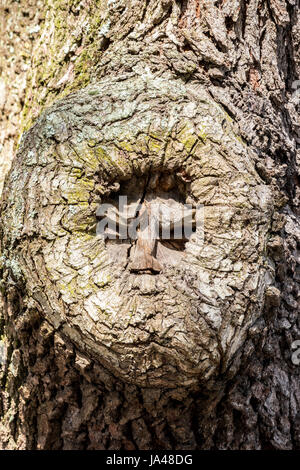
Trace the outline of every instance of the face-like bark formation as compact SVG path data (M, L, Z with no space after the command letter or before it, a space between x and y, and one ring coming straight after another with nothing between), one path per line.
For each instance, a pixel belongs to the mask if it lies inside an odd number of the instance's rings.
M201 86L183 84L167 75L156 79L147 69L141 76L134 78L124 76L114 80L104 80L64 99L48 110L25 136L20 147L16 163L7 183L9 192L4 200L2 219L6 282L17 278L17 288L24 292L24 312L36 309L56 328L73 341L80 350L87 351L114 374L136 385L161 387L194 386L226 372L236 351L242 347L249 328L261 315L266 288L273 282L272 266L265 254L272 211L272 194L256 172L251 161L251 154L244 142L235 135L229 117L211 99ZM145 272L136 259L129 261L129 249L142 250L139 239L134 247L126 242L110 247L96 233L96 214L98 205L108 201L121 185L130 199L136 195L146 201L159 195L159 172L171 175L176 179L175 193L180 199L180 187L187 203L204 206L204 244L198 229L187 242L181 257L169 256L161 269L155 263L151 272Z

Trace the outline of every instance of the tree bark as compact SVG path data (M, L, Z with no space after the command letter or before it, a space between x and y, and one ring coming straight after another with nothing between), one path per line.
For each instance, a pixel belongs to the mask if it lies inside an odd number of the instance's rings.
M1 242L0 449L300 449L300 404L298 352L293 349L300 338L299 309L299 101L297 91L299 76L299 2L295 0L176 1L170 0L83 2L52 0L36 9L37 26L26 81L26 96L21 95L22 124L10 134L12 140L23 134L4 187L1 206ZM204 243L198 231L183 245L165 243L161 240L144 243L142 239L107 244L96 235L97 207L123 194L144 204L169 197L172 205L184 202L204 205ZM136 253L135 269L129 268Z

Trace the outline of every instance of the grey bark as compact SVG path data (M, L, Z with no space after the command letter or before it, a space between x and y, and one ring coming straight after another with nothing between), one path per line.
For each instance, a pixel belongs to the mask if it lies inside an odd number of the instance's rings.
M1 409L2 421L0 440L2 448L53 449L298 449L300 440L299 403L299 366L292 361L292 344L299 339L299 198L299 116L295 83L299 77L299 3L292 1L180 2L179 1L111 2L108 30L94 38L102 54L92 72L92 84L61 99L45 110L23 137L11 171L6 180L1 209L2 294L3 298L2 331ZM146 264L131 265L136 241L105 245L96 235L96 207L122 191L134 199L153 200L169 190L186 202L205 205L204 246L195 237L166 257L148 247ZM165 183L172 175L172 189ZM160 268L153 269L155 258Z

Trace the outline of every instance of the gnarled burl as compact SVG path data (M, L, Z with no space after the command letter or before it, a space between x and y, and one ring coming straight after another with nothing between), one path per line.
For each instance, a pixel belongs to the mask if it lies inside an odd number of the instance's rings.
M104 80L71 95L47 110L23 139L16 162L7 182L9 193L4 200L2 215L4 253L7 269L7 283L13 276L25 294L23 300L25 308L40 311L51 325L120 378L136 385L156 387L196 386L227 372L237 350L242 347L248 330L261 315L266 290L274 278L272 266L266 255L266 246L272 211L272 198L270 190L254 169L250 150L236 134L226 113L213 102L203 87L194 84L186 85L168 75L156 78L147 70L139 76L132 78L125 75L115 80ZM130 250L140 250L141 241L106 244L96 232L96 218L97 206L108 201L115 193L146 200L159 194L169 188L170 199L183 198L188 202L204 206L203 237L196 231L180 250L158 243L158 255L145 254L143 260L130 259ZM175 180L167 188L167 174ZM147 264L147 256L157 261Z
M55 84L48 72L33 93L32 106L38 108L43 100L48 105L23 136L6 182L1 205L1 282L4 307L0 359L3 364L0 439L3 448L77 449L223 449L296 448L299 444L299 370L291 361L291 345L299 333L297 291L297 131L297 106L290 101L291 77L296 78L298 64L289 45L285 45L290 54L278 52L281 61L275 69L274 44L296 44L295 19L288 19L297 7L282 8L282 2L269 1L270 7L252 2L209 2L187 1L152 1L148 2L108 2L109 22L104 22L91 43L69 47L70 67ZM144 236L148 229L139 228L136 236L106 238L96 229L103 220L102 205L111 204L107 216L119 220L110 235L147 214L163 230L165 222L157 207L173 217L173 228L185 218L180 209L187 203L191 209L192 231L182 239ZM92 80L49 104L49 95L75 77L77 59L83 46L89 50L97 43L101 56L90 54ZM126 221L118 205L119 196L127 196L130 217ZM202 224L196 224L197 207L201 207ZM257 29L262 33L257 43L254 39Z

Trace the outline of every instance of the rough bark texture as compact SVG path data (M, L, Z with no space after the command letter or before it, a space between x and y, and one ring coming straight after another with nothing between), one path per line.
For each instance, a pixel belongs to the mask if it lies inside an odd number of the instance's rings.
M26 94L27 77L30 70L30 63L33 46L39 30L42 15L41 11L43 7L42 2L35 0L10 1L0 0L0 113L0 192L2 192L4 177L8 170L12 161L17 139L20 134L20 117Z
M1 266L3 309L1 323L1 447L25 449L300 449L299 388L299 367L291 362L292 343L299 338L299 135L299 118L293 85L299 77L299 3L295 1L209 1L135 0L99 2L49 2L31 60L23 118L25 129L14 163L6 181L1 210ZM173 198L205 206L205 242L201 246L197 234L171 256L155 255L163 268L150 273L129 269L135 241L106 245L96 235L96 213L98 205L123 192L134 199L152 200L167 191Z

